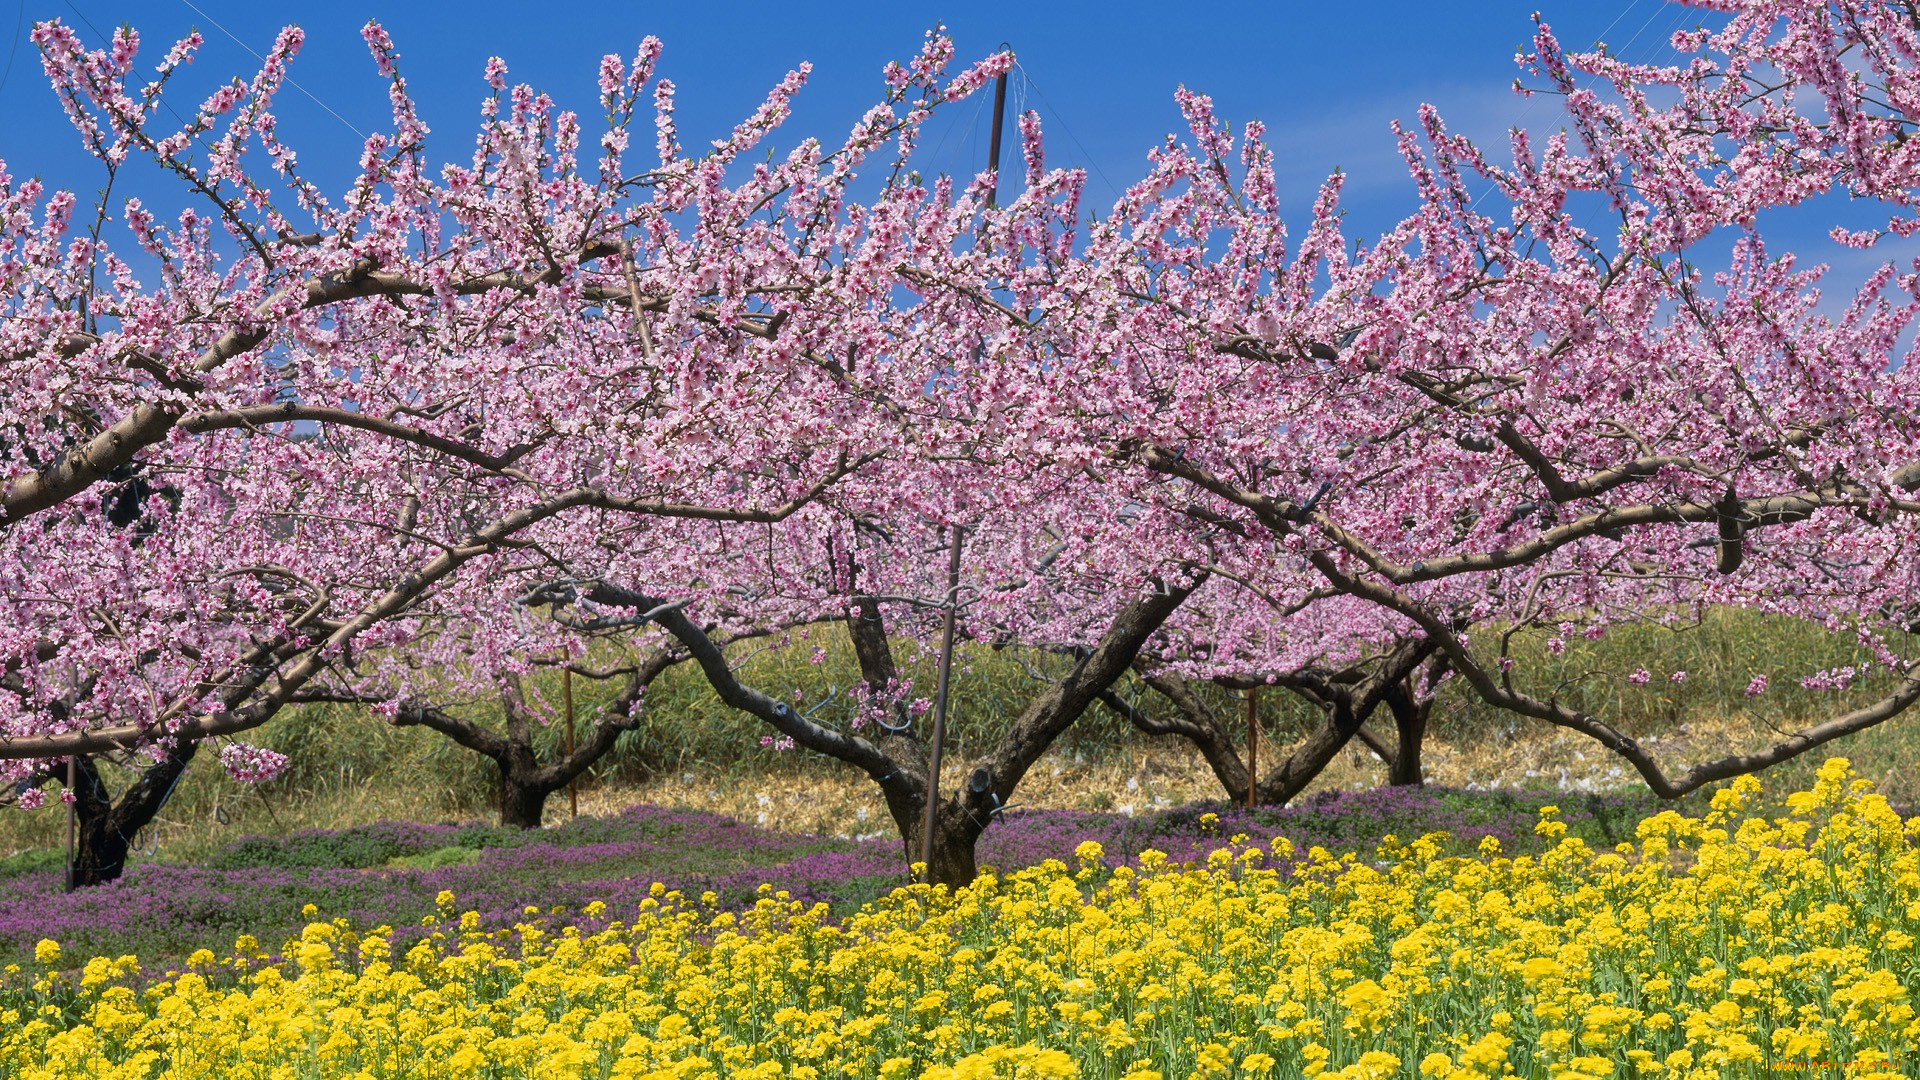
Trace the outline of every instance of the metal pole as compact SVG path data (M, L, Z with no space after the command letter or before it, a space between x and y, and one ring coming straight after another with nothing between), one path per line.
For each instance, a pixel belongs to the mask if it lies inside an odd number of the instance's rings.
M1001 157L1002 134L1008 77L1005 72L996 78L989 152L990 156L990 166L994 173L994 184L988 195L988 209L996 208L999 183L999 169ZM1004 41L1001 46L1004 51L1007 47Z
M959 577L963 530L957 525L952 528L948 581L947 601L935 699L935 708L920 861L927 866L927 881L932 882L931 858L949 693L958 601Z
M1246 804L1249 810L1254 808L1257 796L1257 757L1259 736L1257 714L1257 687L1248 687L1245 708L1248 733L1248 782Z
M960 525L953 525L949 565L947 601L935 699L935 711L929 764L920 861L926 868L927 882L932 882L932 845L937 812L939 780L942 763L958 600L959 576L963 531ZM1003 73L996 78L992 130L989 149L990 167L994 173L994 185L988 196L988 208L996 208L1006 92L1008 76Z
M75 861L77 852L77 777L76 756L69 756L67 768L67 793L70 797L68 819L66 862L66 891L71 892L77 889Z
M567 725L567 756L571 767L571 760L575 752L575 729L573 696L571 686L571 671L569 666L563 666L563 694ZM576 786L574 777L570 777L568 783L570 816L577 818L578 810Z

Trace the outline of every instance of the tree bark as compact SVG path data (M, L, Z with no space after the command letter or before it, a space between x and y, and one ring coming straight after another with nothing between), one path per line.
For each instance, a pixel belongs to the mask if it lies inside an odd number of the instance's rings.
M1262 771L1255 791L1256 799L1262 805L1283 806L1299 795L1326 767L1357 733L1366 717L1350 694L1340 693L1332 696L1327 703L1323 720L1274 767Z
M187 740L168 745L161 760L145 768L139 777L117 800L111 796L92 757L81 756L76 761L75 811L77 822L74 859L68 870L67 882L69 890L112 882L122 875L135 838L156 817L198 749L198 742Z
M1357 735L1388 767L1388 786L1421 786L1424 782L1422 758L1423 743L1439 685L1450 670L1447 657L1439 656L1430 661L1424 671L1412 673L1398 685L1388 688L1382 698L1395 719L1396 741L1391 745L1382 737L1363 725Z
M1183 584L1155 581L1153 590L1132 600L1118 612L1093 647L1085 652L1070 672L1036 697L994 748L974 760L966 782L938 807L936 849L949 844L954 850L944 855L936 854L928 879L955 888L970 883L977 873L972 854L977 839L1000 809L1010 802L1017 785L1035 761L1133 666L1142 648L1206 577L1202 574Z
M885 695L898 680L898 669L892 653L882 611L873 598L861 597L854 604L857 614L848 621L849 635L862 676L871 694ZM890 703L888 723L901 732L907 728L908 717L905 700Z
M1434 650L1422 642L1405 642L1386 654L1352 667L1328 672L1295 672L1275 681L1323 710L1322 722L1282 758L1258 772L1255 800L1266 805L1284 805L1299 795L1355 736L1361 738L1388 763L1391 777L1401 756L1365 727L1365 721L1384 703L1394 710L1414 782L1419 783L1419 749L1430 701L1416 705L1407 682L1410 673ZM1142 675L1143 681L1173 705L1179 715L1169 719L1155 717L1131 706L1109 690L1100 699L1144 733L1185 737L1199 749L1220 783L1229 803L1245 803L1248 783L1247 768L1231 733L1182 678L1162 673ZM1243 690L1260 682L1228 683ZM1400 701L1410 713L1402 718Z
M425 702L413 699L403 703L391 722L396 726L425 726L490 760L496 768L499 823L505 827L532 829L541 827L546 801L611 751L621 734L634 729L638 722L634 714L647 686L670 667L688 658L685 654L666 650L648 652L630 672L620 695L569 755L542 765L534 748L534 720L518 678L502 681L500 702L506 718L504 734Z
M1421 754L1424 737L1433 702L1431 697L1419 700L1405 686L1394 688L1384 700L1394 717L1397 737L1394 753L1388 764L1388 785L1393 786L1423 786L1423 772Z
M926 875L927 881L955 889L971 884L977 877L976 844L985 827L969 818L964 808L957 800L946 800L937 807L935 829Z
M1325 702L1325 720L1276 768L1262 775L1255 791L1258 802L1269 805L1285 805L1303 791L1350 741L1361 734L1365 721L1397 691L1403 691L1405 682L1437 648L1426 639L1404 640L1381 656L1321 681L1306 696ZM1411 759L1417 768L1417 749Z
M1171 718L1157 717L1131 705L1111 690L1102 693L1101 701L1141 732L1150 735L1170 735L1187 739L1201 752L1230 802L1240 804L1246 801L1248 780L1246 765L1231 737L1214 713L1193 692L1184 679L1168 674L1142 675L1144 682L1174 706L1179 715Z
M972 882L978 875L976 844L985 827L968 820L966 812L956 799L943 799L936 809L933 841L924 880L956 889ZM902 838L905 858L909 865L920 862L924 836L925 816L924 801L916 799L901 813L890 803L889 807Z
M499 781L499 822L504 827L523 829L537 829L541 826L545 803L555 788L542 782L530 742L515 742L507 754L497 761Z

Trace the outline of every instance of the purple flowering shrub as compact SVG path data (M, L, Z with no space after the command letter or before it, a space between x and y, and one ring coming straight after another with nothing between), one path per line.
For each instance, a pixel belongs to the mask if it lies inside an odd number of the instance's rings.
M73 956L133 954L146 961L178 959L203 946L225 955L241 934L252 934L270 951L309 921L302 908L311 903L322 918L344 918L357 927L394 926L401 941L419 936L421 919L436 913L436 894L452 891L461 910L475 910L488 927L505 927L524 919L527 907L576 913L595 899L607 904L609 918L634 910L656 881L696 897L711 890L722 907L750 907L760 884L773 881L800 900L870 899L904 880L897 846L781 834L695 811L639 806L605 819L583 818L558 828L529 832L478 825L461 826L387 822L341 830L316 830L237 841L199 865L137 864L118 882L70 893L62 893L57 865L0 878L0 964L20 962L40 938L54 938ZM473 855L427 869L407 869L405 863L435 863L434 854L465 851Z
M1369 859L1387 834L1406 842L1435 831L1452 834L1442 854L1472 854L1483 837L1492 836L1509 855L1539 852L1547 843L1532 832L1542 805L1559 805L1570 833L1601 849L1634 839L1636 822L1658 809L1658 800L1646 793L1582 794L1536 791L1469 792L1435 787L1385 787L1355 792L1325 792L1280 808L1199 803L1135 817L1081 811L1032 811L1010 816L987 830L978 847L979 861L1007 870L1032 865L1048 857L1072 863L1075 846L1088 839L1100 841L1110 865L1136 862L1141 851L1151 848L1167 854L1172 862L1200 861L1237 834L1262 847L1283 836L1303 855L1316 845L1337 854L1352 852Z
M779 833L700 811L637 806L621 814L530 832L489 826L399 823L246 838L197 865L137 864L118 882L69 894L60 890L61 870L43 860L22 860L23 870L0 877L0 966L28 958L40 938L58 939L69 957L135 954L154 971L202 947L226 955L244 933L270 951L299 932L309 903L323 919L343 918L356 927L395 926L398 945L426 933L420 921L438 913L435 896L449 890L459 911L474 910L489 929L512 926L534 908L558 922L591 925L580 913L593 900L607 905L602 919L625 918L658 883L731 910L750 906L764 884L845 915L907 880L898 839L856 841ZM1387 833L1406 841L1435 830L1454 834L1447 850L1469 854L1489 834L1511 855L1542 848L1532 829L1541 804L1558 804L1571 833L1603 848L1633 837L1633 824L1654 806L1649 796L1458 792L1433 787L1325 794L1281 809L1198 804L1135 817L1106 813L1046 810L1014 811L991 823L978 844L980 864L1008 872L1051 858L1071 863L1079 843L1098 840L1112 865L1134 861L1148 847L1164 852L1175 862L1198 861L1239 833L1262 846L1283 835L1302 853L1316 846L1369 858Z

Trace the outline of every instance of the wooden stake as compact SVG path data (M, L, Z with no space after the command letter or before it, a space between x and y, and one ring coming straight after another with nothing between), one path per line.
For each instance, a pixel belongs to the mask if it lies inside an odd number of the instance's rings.
M934 719L920 860L926 867L927 882L932 883L933 873L931 863L933 836L936 819L939 777L941 768L955 634L962 541L962 529L957 525L953 527L950 553L947 601L935 699Z
M69 756L67 770L67 793L70 797L68 819L66 862L66 890L70 892L75 891L77 887L75 860L77 853L77 776L76 757Z
M1246 803L1248 810L1255 807L1257 796L1257 761L1258 745L1257 688L1250 687L1246 692L1246 703L1245 707L1248 733L1248 750L1247 767L1248 781Z
M567 725L567 754L570 764L575 751L575 719L570 667L563 666L563 694ZM568 783L570 816L577 818L578 812L577 795L575 778L570 777Z

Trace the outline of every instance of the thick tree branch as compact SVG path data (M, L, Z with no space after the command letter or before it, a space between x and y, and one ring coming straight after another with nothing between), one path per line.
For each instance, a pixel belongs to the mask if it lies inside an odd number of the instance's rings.
M1132 600L1113 618L1100 640L1075 665L1071 671L1036 697L997 744L976 762L970 781L952 800L967 812L975 837L996 810L1009 800L1024 774L1046 749L1131 667L1145 643L1206 578L1202 572L1184 584L1159 584L1151 591Z
M1837 480L1814 488L1778 495L1706 502L1689 501L1604 508L1543 531L1528 540L1492 550L1429 559L1410 565L1397 562L1333 520L1330 514L1251 490L1217 476L1187 460L1154 446L1142 454L1149 469L1185 479L1253 512L1276 535L1284 536L1309 527L1389 581L1401 585L1527 564L1580 540L1650 525L1689 523L1718 523L1731 512L1747 523L1748 529L1800 521L1825 507L1867 505L1869 495Z
M470 444L428 432L416 427L360 412L332 407L308 406L289 402L280 404L186 414L177 423L181 430L196 434L214 430L235 428L250 429L266 424L306 421L365 430L397 441L408 442L495 473L505 472L535 446L530 443L521 443L499 454L490 454Z
M682 606L620 586L603 583L587 595L593 600L656 612L652 620L679 642L701 669L709 684L726 704L761 719L799 745L864 769L878 781L895 772L886 755L863 737L830 730L797 713L788 704L738 680L720 645L687 616ZM891 782L901 782L909 778L897 778Z
M1158 736L1176 736L1188 740L1200 751L1230 801L1239 802L1245 800L1247 780L1246 768L1231 738L1210 711L1206 709L1179 678L1165 675L1143 676L1143 681L1175 705L1178 715L1167 717L1154 716L1128 703L1111 689L1102 691L1098 699L1142 733Z

